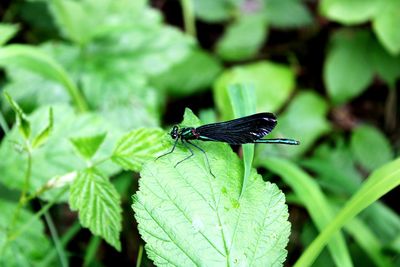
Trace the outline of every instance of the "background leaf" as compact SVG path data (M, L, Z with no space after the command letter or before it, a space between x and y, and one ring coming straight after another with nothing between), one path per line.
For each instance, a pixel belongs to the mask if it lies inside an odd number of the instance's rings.
M351 141L351 149L354 154L357 161L364 167L368 170L373 170L379 167L393 159L393 152L390 146L389 142L383 134L379 130L374 127L366 125L362 125L354 129L352 134ZM368 143L368 146L364 145Z
M103 142L106 136L106 133L102 133L96 135L84 137L74 137L70 138L71 143L73 144L75 148L78 152L83 158L88 159L92 158L99 148Z

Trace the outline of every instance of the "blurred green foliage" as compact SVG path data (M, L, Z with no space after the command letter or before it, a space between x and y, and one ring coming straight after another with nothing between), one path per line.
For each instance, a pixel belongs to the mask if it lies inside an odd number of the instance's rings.
M396 266L400 264L400 220L397 203L389 197L385 203L376 200L400 184L399 161L398 85L400 76L400 2L396 0L324 0L320 1L286 0L186 0L176 1L118 0L29 0L9 2L1 7L0 40L0 65L2 72L0 83L0 124L2 132L0 150L0 265L66 266L70 262L103 266L117 264L114 249L118 251L122 262L135 261L137 266L150 264L183 266L202 265L283 266L281 265L312 266ZM203 152L195 150L195 156L175 166L191 153L179 143L174 152L154 161L174 146L171 138L161 127L181 120L182 112L188 106L193 106L203 123L227 120L257 112L273 112L278 114L278 124L270 136L300 140L301 146L257 145L247 145L239 150L239 158L227 144L195 143L204 149L216 178L211 176ZM190 111L186 110L183 125L196 126L202 122ZM64 203L79 215L79 222L71 226L71 213L58 203ZM93 235L90 241L78 235L81 227L88 228ZM137 229L146 244L144 254ZM135 219L130 208L132 193ZM290 223L285 196L291 212ZM328 249L319 254L327 243Z

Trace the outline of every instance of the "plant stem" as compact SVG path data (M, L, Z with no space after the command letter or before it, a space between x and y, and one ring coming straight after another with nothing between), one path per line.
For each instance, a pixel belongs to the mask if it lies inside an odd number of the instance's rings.
M183 15L184 21L184 25L186 33L196 38L196 34L195 17L194 13L193 0L181 0L181 4Z
M32 218L16 231L15 230L14 234L9 236L8 240L11 241L15 239L20 235L31 225L33 221L38 219L40 217L51 208L51 206L55 204L62 195L67 191L68 187L66 187L58 193L51 202L48 203L39 210Z

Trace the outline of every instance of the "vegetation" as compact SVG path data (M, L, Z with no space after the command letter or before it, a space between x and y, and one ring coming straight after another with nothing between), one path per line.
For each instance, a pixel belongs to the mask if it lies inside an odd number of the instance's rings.
M133 266L374 266L387 267L400 265L400 224L398 194L400 179L400 138L398 92L400 73L400 2L396 0L345 1L341 0L304 1L300 0L118 0L20 0L1 4L0 43L0 129L0 265L9 266ZM275 112L279 124L267 138L292 138L300 141L300 146L266 145L232 147L225 143L198 142L209 158L213 176L202 152L195 149L195 156L175 166L191 152L179 143L174 152L156 160L172 148L173 142L168 133L173 124L193 126L236 118L258 112Z

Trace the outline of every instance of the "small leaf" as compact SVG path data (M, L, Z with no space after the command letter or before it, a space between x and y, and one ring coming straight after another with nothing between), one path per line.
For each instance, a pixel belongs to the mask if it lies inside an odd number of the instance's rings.
M51 108L49 108L49 122L46 128L41 131L34 139L32 142L32 147L35 148L39 147L46 142L53 128L53 109Z
M122 219L119 194L111 183L96 169L88 169L79 173L70 188L70 197L69 201L71 209L79 211L79 218L82 225L90 229L93 234L101 236L111 245L119 251L120 251L121 247L119 236L122 227L121 224Z
M346 31L338 31L333 37L332 46L328 53L324 66L324 80L329 94L333 101L337 104L343 103L362 93L372 81L374 72L373 67L370 63L368 55L370 51L371 38L369 32L363 31L356 32Z
M388 140L377 128L367 125L363 125L358 127L354 129L351 139L351 148L353 153L356 158L367 170L371 171L390 161L393 157L393 152L391 148L390 144Z
M17 102L15 102L12 98L8 93L9 92L4 91L4 94L7 100L16 114L16 119L18 127L21 133L26 140L30 140L29 139L31 132L31 127L26 115L23 111L19 106Z
M107 134L106 133L102 133L100 134L91 136L83 137L78 137L70 138L71 143L73 144L75 148L83 158L87 159L91 159L97 151L104 140Z
M297 28L312 25L313 19L310 12L303 1L293 0L287 0L283 1L279 0L265 0L265 16L268 22L272 27L285 28Z
M372 18L375 14L379 12L380 7L382 0L367 0L369 1L361 0L322 0L319 7L322 14L330 19L344 24L351 25L356 24L363 23L367 21Z
M132 131L121 138L117 143L115 148L111 159L116 163L122 167L127 170L131 170L137 172L141 170L143 163L149 160L153 159L166 149L162 141L164 137L165 133L162 129L158 129L141 128Z
M175 95L181 96L193 94L201 90L209 88L212 84L217 75L221 72L222 68L221 63L213 56L199 49L195 49L183 60L177 64L173 65L169 70L159 75L152 77L152 83L158 88L166 88L168 92L170 92ZM201 75L197 74L200 69L201 71Z
M194 0L194 4L196 16L205 21L213 23L220 22L221 22L228 19L231 15L231 14L234 9L233 5L228 1L203 0Z
M257 53L267 36L267 24L265 18L262 16L257 16L253 15L251 16L242 16L235 22L229 26L217 45L217 54L222 58L226 60L233 61L248 59L252 57Z
M396 0L385 0L387 1L382 1L384 6L380 9L375 18L373 22L373 28L378 37L380 41L386 49L388 51L393 55L400 55L400 32L398 29L398 25L400 25L400 16L399 12L400 8L400 1Z
M19 28L17 25L13 24L0 23L0 46L2 46L7 43L10 39L14 37L17 32L18 32Z
M220 112L224 120L233 119L233 114L228 95L228 89L229 85L242 83L245 84L254 85L256 97L256 109L258 112L265 111L273 112L279 109L289 97L295 86L295 76L293 70L287 66L266 61L256 63L240 66L227 70L219 77L214 86L214 98Z

